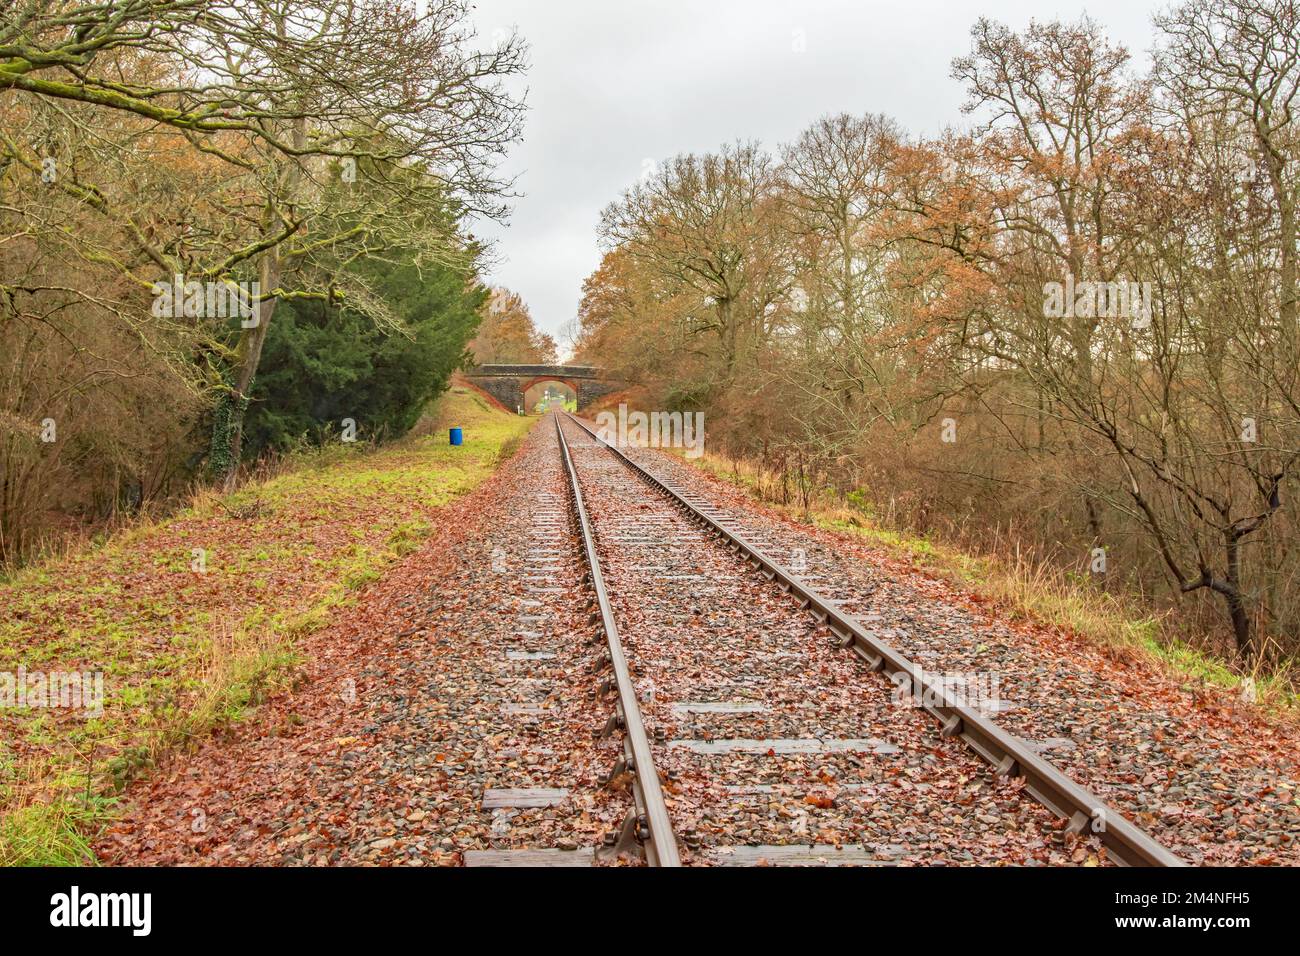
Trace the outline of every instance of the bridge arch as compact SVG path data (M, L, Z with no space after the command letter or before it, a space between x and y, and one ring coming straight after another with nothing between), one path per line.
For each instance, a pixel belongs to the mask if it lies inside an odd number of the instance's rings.
M571 401L576 402L578 395L578 386L569 381L557 377L544 376L522 383L521 388L524 398L524 407L526 411L534 411L540 403L553 393L558 392L565 402Z
M579 380L570 380L560 376L543 375L535 377L531 379L523 381L520 387L522 392L526 393L536 385L552 382L568 386L576 395L580 387Z

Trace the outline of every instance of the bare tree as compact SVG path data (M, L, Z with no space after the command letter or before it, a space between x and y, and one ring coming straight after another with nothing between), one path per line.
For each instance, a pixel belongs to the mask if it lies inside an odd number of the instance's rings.
M721 349L723 377L732 377L743 354L766 336L773 306L788 292L788 275L781 262L787 248L775 226L775 174L771 159L753 144L739 144L705 156L686 155L674 158L625 193L621 200L606 207L602 219L602 236L609 245L620 245L669 283L673 292L688 290L698 297L699 306L687 318L693 332L715 335Z
M1300 84L1300 7L1291 0L1201 0L1179 6L1155 19L1164 39L1157 60L1157 77L1172 94L1173 107L1192 118L1226 110L1243 122L1251 132L1256 150L1249 166L1260 166L1266 175L1276 213L1276 247L1280 258L1278 310L1286 329L1297 335L1297 266L1296 262L1298 177L1296 147Z

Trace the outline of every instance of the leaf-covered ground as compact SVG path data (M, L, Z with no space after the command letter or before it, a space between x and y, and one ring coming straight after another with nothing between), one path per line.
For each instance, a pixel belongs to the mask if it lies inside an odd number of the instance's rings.
M78 862L90 853L85 837L115 810L114 795L170 749L242 718L250 705L301 679L300 640L321 628L391 563L416 548L442 521L446 505L480 484L522 437L530 421L492 410L479 396L458 387L440 401L429 433L377 451L344 445L319 454L285 474L225 496L205 495L175 517L110 538L103 546L26 570L0 587L0 672L103 672L104 712L96 718L79 710L39 707L0 710L0 864ZM454 424L465 428L465 445L450 448L444 426Z
M577 857L617 826L630 807L630 794L600 784L621 750L616 736L599 741L593 733L609 715L609 704L595 692L601 675L589 668L593 651L576 547L565 516L565 489L551 421L544 420L495 476L451 507L437 534L364 591L363 599L303 642L305 680L295 692L277 695L250 720L178 757L128 791L132 805L96 845L104 863L137 865L459 865L473 851L543 848ZM553 805L492 808L484 798L490 789L559 788L565 795Z

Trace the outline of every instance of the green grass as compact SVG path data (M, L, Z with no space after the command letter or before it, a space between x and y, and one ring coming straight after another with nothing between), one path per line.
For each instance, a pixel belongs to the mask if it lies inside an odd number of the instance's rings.
M0 865L91 863L90 840L115 811L117 793L169 752L227 723L241 720L269 695L293 686L301 673L300 638L328 625L336 612L437 530L440 509L484 481L522 438L533 421L494 410L469 390L454 387L405 441L377 449L339 445L302 455L276 476L225 495L202 492L187 509L164 521L144 523L68 556L25 569L0 585L0 672L47 670L99 671L104 675L104 711L99 718L50 708L0 709ZM445 429L450 423L465 429L465 445L450 447ZM206 550L206 572L191 570L194 547Z

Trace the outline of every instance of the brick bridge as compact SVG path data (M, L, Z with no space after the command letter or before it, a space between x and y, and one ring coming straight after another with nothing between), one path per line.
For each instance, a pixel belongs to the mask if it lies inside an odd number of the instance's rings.
M511 365L492 364L477 366L464 374L468 380L494 397L507 408L513 410L524 405L525 394L531 386L550 381L564 384L574 390L579 410L584 408L598 398L620 390L623 386L606 378L603 369L586 366L537 365Z

